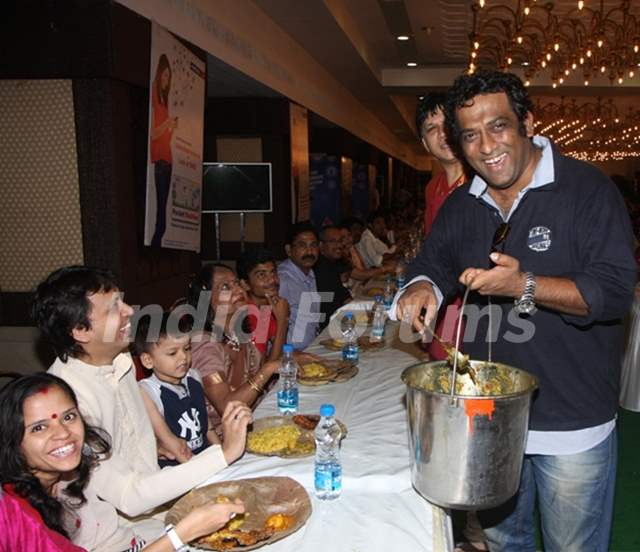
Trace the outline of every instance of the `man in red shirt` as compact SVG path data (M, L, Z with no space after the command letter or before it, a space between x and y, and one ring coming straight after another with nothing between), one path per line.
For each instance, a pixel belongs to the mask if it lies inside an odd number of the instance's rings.
M425 239L429 234L438 212L451 192L466 181L464 167L448 144L445 129L445 117L443 111L445 100L445 94L433 93L424 95L418 103L416 111L416 125L418 134L424 147L439 163L443 170L434 176L426 185L425 192L424 231ZM443 310L436 323L436 334L450 342L455 342L455 331L457 327L461 298L457 297ZM470 512L463 533L470 542L459 544L457 550L487 550L482 530L474 513ZM428 350L431 360L442 360L447 358L447 354L438 341L432 339ZM463 327L461 335L465 335Z
M465 182L464 167L447 143L442 107L445 100L445 94L434 93L424 95L417 105L416 116L416 123L418 134L426 151L432 155L439 163L443 169L427 183L425 190L425 238L428 236L438 211L450 193L456 188Z
M438 93L424 95L417 105L416 114L416 127L424 147L439 163L443 169L427 183L425 190L425 218L424 222L425 238L429 235L434 221L440 208L451 192L465 182L465 174L463 166L447 143L444 114L442 110L446 95ZM444 309L436 324L436 333L447 341L454 342L460 299L456 299ZM447 358L447 354L438 341L432 340L428 350L431 360L442 360Z

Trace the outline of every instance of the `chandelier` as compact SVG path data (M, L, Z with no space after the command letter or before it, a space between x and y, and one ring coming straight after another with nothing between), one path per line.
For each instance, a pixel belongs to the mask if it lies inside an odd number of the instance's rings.
M472 5L473 29L470 38L470 44L468 72L473 73L477 67L484 64L496 66L501 70L510 70L515 67L522 68L527 86L536 75L546 72L550 77L554 88L563 84L571 74L576 74L586 87L596 79L607 79L612 84L622 84L625 79L633 79L640 71L640 13L631 13L631 0L617 1L613 7L606 8L604 0L581 1L563 13L550 2L537 2L533 0L520 0L486 6L484 0L475 0Z
M640 110L629 107L628 112L620 114L612 99L591 101L580 103L575 99L567 101L562 97L560 103L536 101L534 112L536 118L535 133L550 137L566 155L589 161L621 160L630 157L640 157Z

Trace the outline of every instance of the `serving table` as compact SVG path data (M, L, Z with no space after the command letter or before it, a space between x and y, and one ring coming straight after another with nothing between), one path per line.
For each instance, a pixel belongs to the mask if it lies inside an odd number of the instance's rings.
M317 500L313 493L313 457L297 458L262 457L246 453L241 459L207 482L263 476L289 476L299 482L311 496L313 511L305 526L285 539L263 547L264 552L315 552L319 550L333 550L343 552L369 552L394 550L412 552L426 551L447 552L453 548L450 518L445 511L429 503L414 490L411 483L404 385L400 379L401 372L408 365L417 362L417 358L402 348L395 338L391 337L383 349L361 352L358 375L346 382L316 387L299 386L300 413L318 413L321 403L335 404L337 418L346 425L348 432L342 443L343 490L340 499L328 502ZM254 414L256 418L278 414L274 389L257 408ZM325 330L306 351L330 358L339 358L340 353L328 351L318 343L329 337ZM389 336L397 336L397 326L388 322Z

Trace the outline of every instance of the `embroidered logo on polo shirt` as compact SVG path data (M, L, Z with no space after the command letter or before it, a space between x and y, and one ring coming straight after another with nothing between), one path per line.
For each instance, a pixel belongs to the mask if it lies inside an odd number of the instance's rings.
M530 229L528 237L528 247L532 250L538 252L544 252L551 248L551 231L549 228L542 226L537 226Z

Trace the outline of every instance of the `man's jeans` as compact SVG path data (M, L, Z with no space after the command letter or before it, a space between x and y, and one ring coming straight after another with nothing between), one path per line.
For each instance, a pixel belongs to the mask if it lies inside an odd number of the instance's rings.
M519 492L505 504L494 509L478 512L491 551L516 552L532 552L536 550L534 519L534 504L538 498L545 552L606 552L608 548L613 508L617 458L617 436L615 428L604 441L587 451L578 454L554 456L540 455L525 455Z

